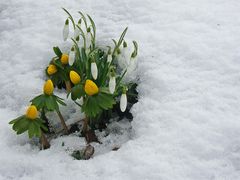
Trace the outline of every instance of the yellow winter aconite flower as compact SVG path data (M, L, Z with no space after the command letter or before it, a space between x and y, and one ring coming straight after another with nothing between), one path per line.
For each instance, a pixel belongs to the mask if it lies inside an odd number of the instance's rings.
M62 64L65 64L63 65L68 64L68 60L69 58L67 54L62 54L61 59L60 59Z
M53 93L54 88L53 84L51 80L47 80L44 85L44 86L43 90L45 94L50 95Z
M91 96L97 94L99 91L99 89L95 83L91 80L86 80L84 89L87 95Z
M47 69L47 73L50 75L52 75L56 73L57 71L57 67L55 65L51 64L50 64Z
M26 117L29 119L33 120L37 118L38 114L38 112L36 106L32 105L30 106L29 106L26 112Z
M74 71L70 71L70 79L72 83L76 85L77 84L81 81L80 75L76 72Z

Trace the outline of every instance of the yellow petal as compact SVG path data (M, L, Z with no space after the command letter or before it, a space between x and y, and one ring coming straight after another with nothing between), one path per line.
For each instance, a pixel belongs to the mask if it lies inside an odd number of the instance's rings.
M67 54L62 54L61 59L61 63L65 65L66 64L68 64L68 60L69 58Z
M26 117L29 119L33 120L37 118L38 114L38 112L36 106L32 105L30 106L29 106L26 112Z
M46 95L51 95L53 92L54 88L53 84L51 80L47 80L44 85L44 86L43 90Z
M78 84L81 80L80 76L77 72L73 71L70 71L70 79L73 84Z
M87 95L91 96L97 94L99 91L99 89L95 83L91 80L86 80L84 89Z
M50 75L55 74L57 71L57 67L55 65L51 64L50 64L47 69L47 73Z

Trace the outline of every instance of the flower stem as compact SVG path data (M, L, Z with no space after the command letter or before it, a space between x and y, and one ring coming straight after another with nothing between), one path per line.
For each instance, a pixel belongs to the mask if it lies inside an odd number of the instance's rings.
M70 92L71 90L71 82L69 81L65 81L66 88L67 92Z
M62 127L64 128L66 134L68 134L68 128L61 113L60 111L57 111L57 113L60 119Z
M40 138L41 141L42 149L46 149L50 148L50 145L44 133L42 131L41 136L41 140Z
M84 119L82 131L82 134L85 135L88 130L88 122L89 120L86 116Z

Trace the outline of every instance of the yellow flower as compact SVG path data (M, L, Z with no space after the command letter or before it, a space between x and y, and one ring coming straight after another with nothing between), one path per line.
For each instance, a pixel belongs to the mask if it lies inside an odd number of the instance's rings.
M68 60L69 58L67 54L62 54L61 59L61 63L65 65L68 64Z
M84 89L87 95L91 96L97 94L99 91L99 89L95 83L91 80L86 80Z
M81 80L81 79L78 73L74 71L70 71L70 79L71 81L74 85L78 84Z
M57 67L55 65L51 64L50 64L47 69L47 73L50 75L55 74L57 71Z
M46 95L51 95L53 92L54 88L53 84L51 80L47 80L44 85L44 86L43 90Z
M37 118L38 114L38 112L36 106L32 105L30 106L29 106L26 112L26 117L29 119L33 120Z

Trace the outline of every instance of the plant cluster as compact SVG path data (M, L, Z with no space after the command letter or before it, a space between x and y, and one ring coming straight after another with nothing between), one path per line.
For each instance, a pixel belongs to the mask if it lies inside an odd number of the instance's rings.
M42 94L32 99L31 104L27 110L25 115L19 117L9 123L13 125L13 129L17 134L21 134L27 131L30 138L35 137L39 137L44 149L50 146L45 135L43 135L50 132L48 119L46 117L46 113L55 111L58 115L65 134L69 134L69 128L66 124L60 111L59 105L66 106L64 100L54 94L54 87L65 88L67 92L67 97L79 106L80 111L85 114L85 118L82 128L82 133L84 136L90 128L98 126L104 114L111 114L112 110L118 105L121 112L123 112L127 109L128 99L137 98L136 87L136 83L124 80L125 75L136 68L136 59L138 52L138 46L136 41L132 42L132 51L125 67L119 65L119 58L128 45L124 38L127 31L127 27L123 32L118 40L113 40L114 46L99 47L96 43L96 27L94 22L89 15L85 16L82 12L78 12L80 16L79 20L76 22L68 11L63 8L68 16L64 24L63 33L63 41L71 40L72 44L68 52L64 52L58 47L54 47L53 50L56 55L50 62L45 71L48 78L44 85ZM72 24L73 30L73 37L70 37L70 23Z

